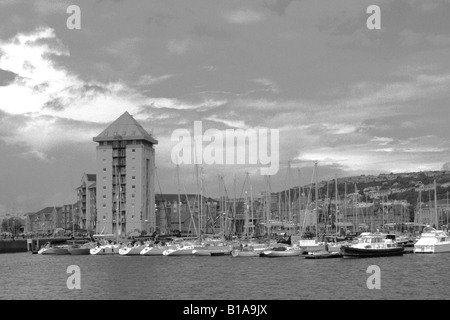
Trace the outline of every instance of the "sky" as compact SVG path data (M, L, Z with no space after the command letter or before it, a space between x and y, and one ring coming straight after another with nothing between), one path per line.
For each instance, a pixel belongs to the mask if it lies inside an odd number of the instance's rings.
M311 182L314 162L318 161L320 180L354 175L450 169L449 99L450 95L450 1L446 0L338 0L249 0L245 1L193 0L100 0L94 1L0 0L0 214L37 211L46 206L58 206L75 200L75 191L84 172L95 173L95 142L91 141L126 110L160 142L155 146L157 173L156 192L177 193L176 165L171 159L171 153L177 142L170 138L176 129L194 130L194 121L202 121L203 130L279 129L279 171L268 182L259 172L260 164L203 164L204 194L218 196L219 175L223 176L229 196L241 196L247 171L255 194L267 188L275 192L287 187ZM196 192L195 165L180 164L181 191ZM380 29L369 30L366 23L371 14L366 11L370 5L380 6ZM80 7L80 29L68 29L67 22L72 13L66 10L72 4Z

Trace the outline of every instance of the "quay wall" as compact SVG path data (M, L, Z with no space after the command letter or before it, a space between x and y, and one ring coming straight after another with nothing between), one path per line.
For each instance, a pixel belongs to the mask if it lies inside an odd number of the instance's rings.
M40 247L45 246L46 243L50 241L59 241L70 240L70 238L34 238L32 239L4 239L0 240L0 253L14 253L25 252L33 250L39 250ZM28 245L28 240L32 240L30 245Z

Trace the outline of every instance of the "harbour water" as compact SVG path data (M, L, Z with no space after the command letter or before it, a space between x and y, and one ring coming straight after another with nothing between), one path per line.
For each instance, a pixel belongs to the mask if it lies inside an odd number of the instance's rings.
M186 256L182 257L110 256L51 256L33 255L29 253L0 254L0 299L140 299L163 300L260 300L367 299L450 299L450 278L447 273L450 262L450 254L420 255L409 254L399 257L380 258L308 260L300 257L280 258L236 258L231 256L211 257ZM68 290L67 280L71 274L67 273L67 268L72 265L80 266L81 277L81 289ZM381 289L367 289L367 279L372 275L366 272L370 265L377 265L381 271Z

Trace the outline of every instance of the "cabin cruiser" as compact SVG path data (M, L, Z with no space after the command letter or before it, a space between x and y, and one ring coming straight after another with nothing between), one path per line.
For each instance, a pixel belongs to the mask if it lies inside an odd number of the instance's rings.
M414 248L413 253L437 253L450 252L450 237L448 233L442 230L437 230L427 225L424 229L418 241L414 244Z
M398 244L395 239L395 235L384 234L376 232L378 233L362 233L358 239L356 243L349 245L343 245L340 250L341 253L344 258L351 258L374 257L394 256L398 256L403 255L404 251L404 247Z

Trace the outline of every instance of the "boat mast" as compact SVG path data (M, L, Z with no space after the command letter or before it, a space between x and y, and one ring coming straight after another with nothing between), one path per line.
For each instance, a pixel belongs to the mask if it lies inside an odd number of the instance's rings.
M319 230L319 218L318 199L318 176L317 167L318 163L316 160L315 165L315 194L316 206L315 204L316 212L316 242L318 241L319 235L318 236Z
M177 182L178 202L177 207L178 211L179 229L180 235L181 233L181 202L180 189L180 185L179 168L179 163L177 163Z
M299 188L298 201L299 213L297 221L297 227L300 227L300 223L301 211L301 200L302 196L301 191L301 176L300 169L298 169L298 176ZM298 232L300 230L297 230L297 234Z
M251 210L252 232L252 238L254 235L254 229L255 229L253 208L253 200L252 185L249 178L250 190L250 206Z
M289 202L288 209L289 210L288 215L288 220L290 224L292 221L291 203L291 187L290 183L291 169L291 161L288 161L288 191L289 193L288 198Z
M347 182L345 182L344 185L345 189L344 200L344 207L343 222L346 222L347 218ZM347 230L347 227L346 228Z
M435 210L436 227L436 229L439 229L439 222L438 215L437 198L437 184L435 179L434 182L434 194Z
M338 218L338 184L337 177L336 175L335 182L335 227L336 235L338 232L338 224L337 226Z

